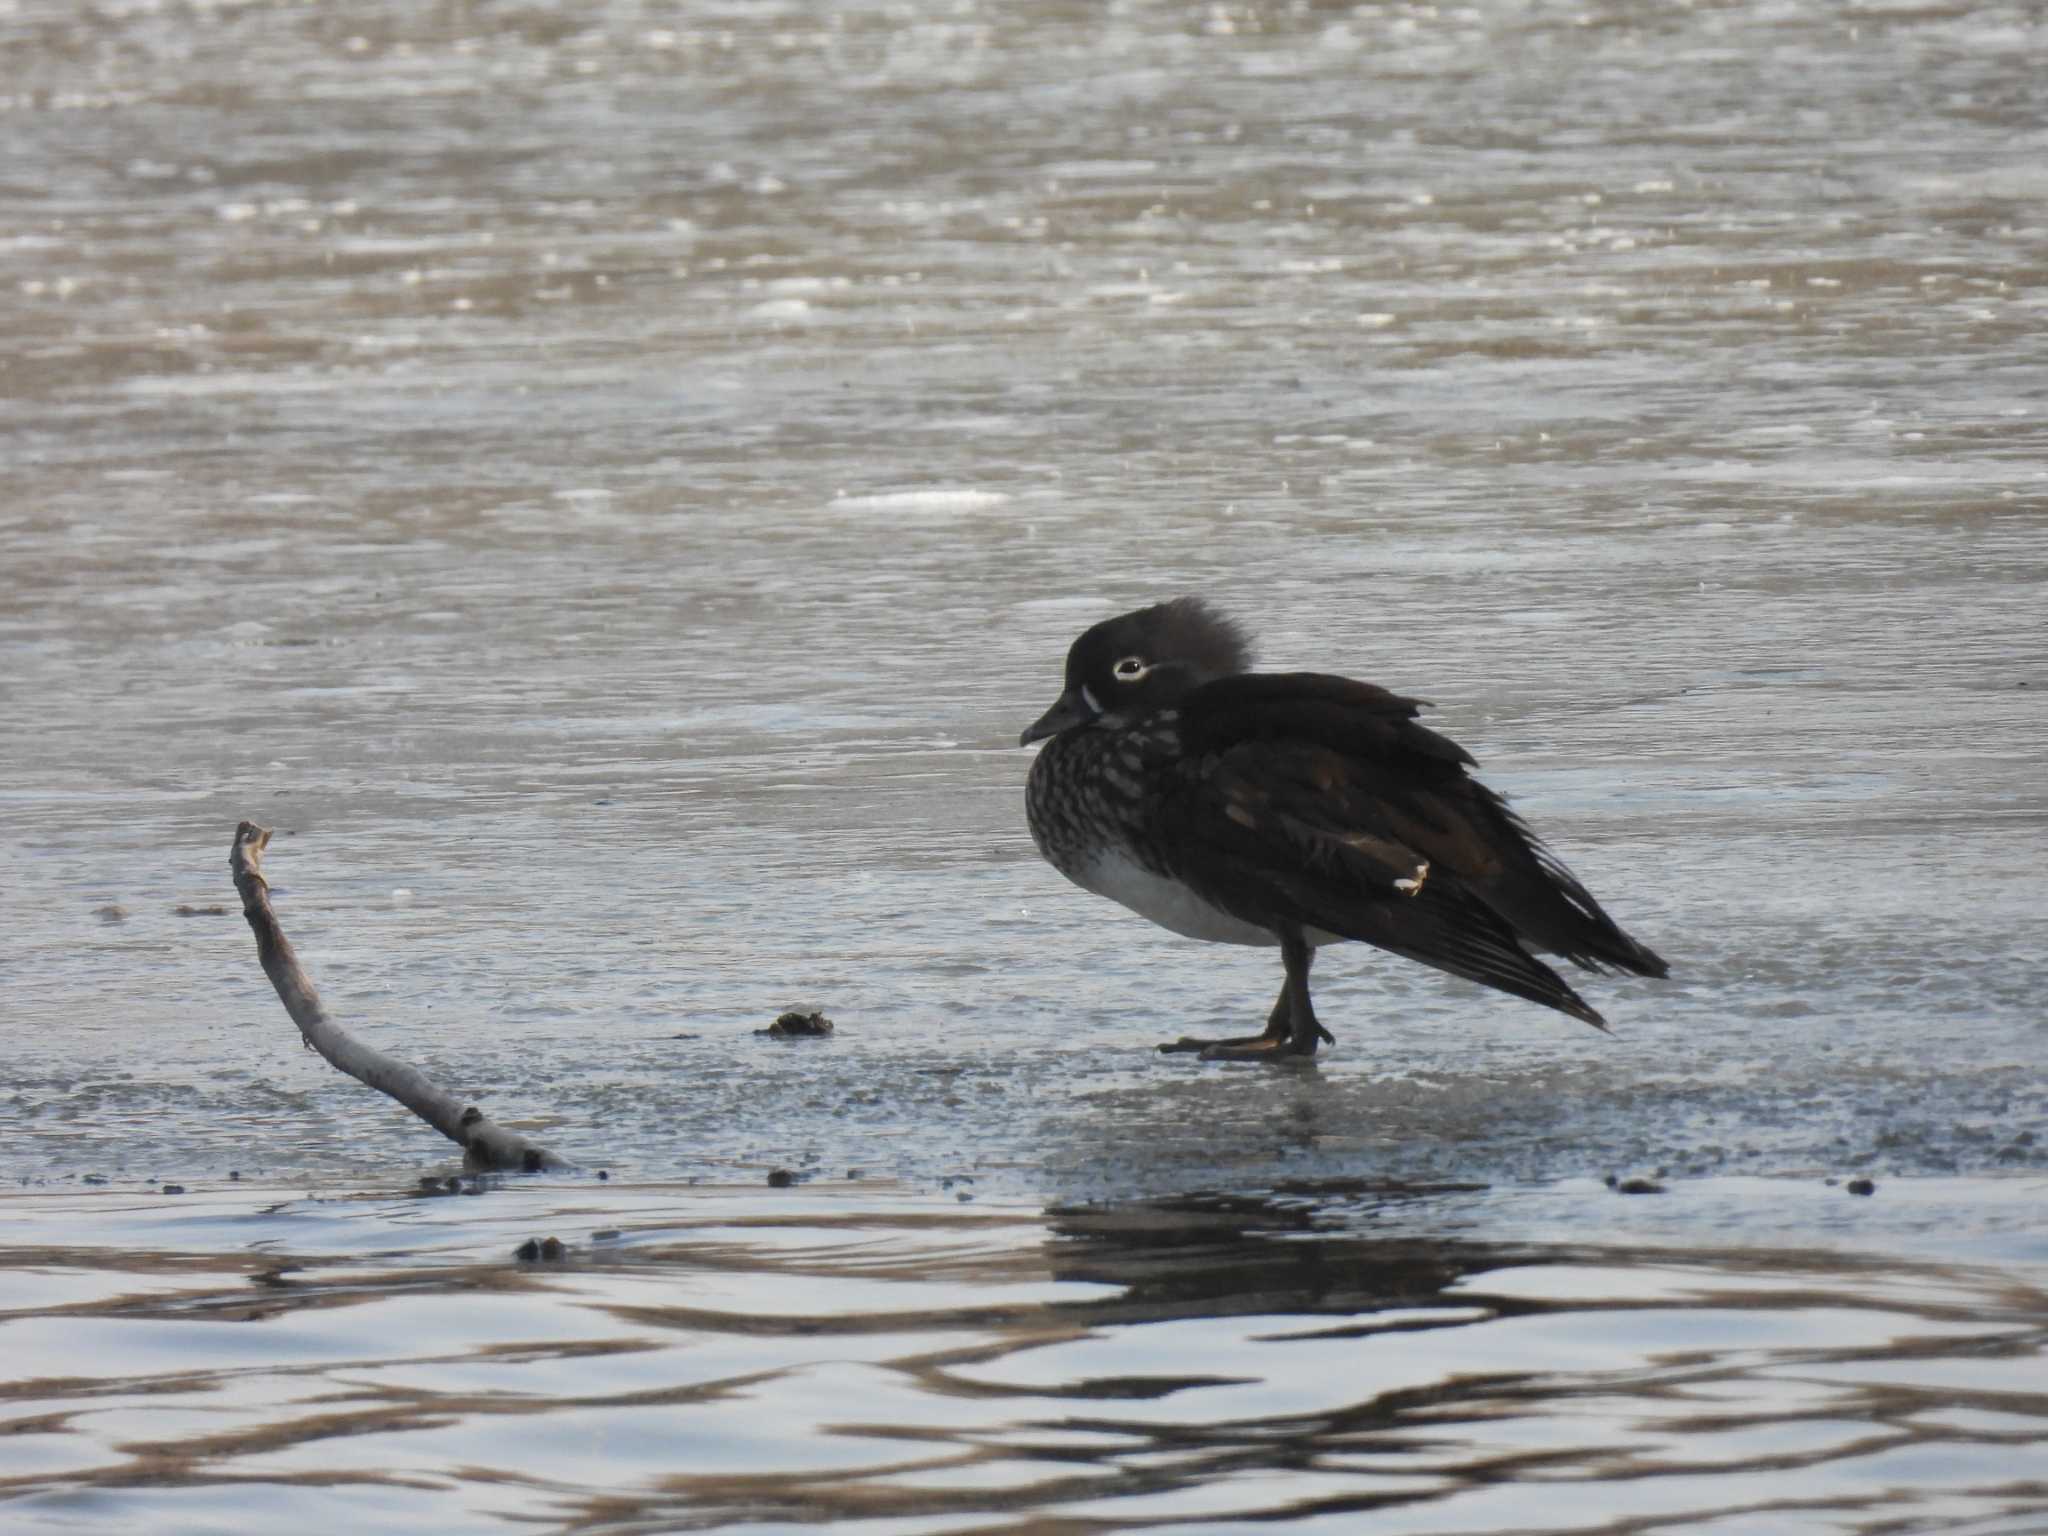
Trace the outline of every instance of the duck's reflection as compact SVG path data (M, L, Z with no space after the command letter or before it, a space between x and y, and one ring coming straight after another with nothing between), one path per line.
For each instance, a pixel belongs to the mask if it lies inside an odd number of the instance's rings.
M1560 1261L1560 1251L1407 1235L1389 1237L1333 1216L1319 1196L1338 1195L1354 1206L1362 1198L1378 1203L1422 1202L1453 1191L1443 1187L1343 1185L1275 1197L1199 1194L1143 1202L1053 1207L1045 1215L1054 1237L1045 1250L1056 1278L1117 1286L1122 1295L1086 1305L1091 1320L1107 1323L1252 1314L1345 1314L1434 1305L1461 1279L1490 1269Z

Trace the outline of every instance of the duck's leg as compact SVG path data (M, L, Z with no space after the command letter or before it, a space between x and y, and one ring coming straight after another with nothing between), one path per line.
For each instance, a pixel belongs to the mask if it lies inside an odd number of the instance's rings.
M1309 976L1316 950L1298 932L1289 937L1283 936L1283 956L1286 972L1280 999L1275 1006L1275 1016L1285 1004L1291 1025L1291 1041L1295 1054L1313 1057L1319 1042L1334 1045L1335 1037L1321 1024L1314 1011L1310 993Z
M1186 1037L1157 1047L1161 1053L1200 1052L1204 1059L1235 1060L1257 1060L1314 1055L1319 1040L1334 1044L1334 1038L1316 1020L1309 996L1308 977L1315 950L1296 932L1281 935L1281 948L1287 975L1262 1035L1219 1040Z

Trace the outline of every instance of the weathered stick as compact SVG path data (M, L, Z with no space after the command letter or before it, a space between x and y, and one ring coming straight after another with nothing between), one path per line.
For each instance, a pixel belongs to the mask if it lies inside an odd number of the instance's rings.
M268 882L261 869L261 859L272 832L244 820L238 826L229 864L257 945L260 962L306 1042L338 1070L393 1098L464 1149L466 1165L474 1169L542 1170L570 1168L576 1165L547 1148L495 1124L473 1106L465 1107L416 1069L358 1041L331 1020L270 907Z

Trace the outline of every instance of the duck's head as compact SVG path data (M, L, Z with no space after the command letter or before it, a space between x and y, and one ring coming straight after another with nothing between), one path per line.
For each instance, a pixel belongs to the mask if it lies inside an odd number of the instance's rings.
M1122 724L1168 709L1205 682L1248 670L1251 660L1249 640L1238 624L1197 597L1182 597L1107 620L1090 627L1071 645L1066 662L1064 691L1052 707L1020 737L1023 745L1100 722Z

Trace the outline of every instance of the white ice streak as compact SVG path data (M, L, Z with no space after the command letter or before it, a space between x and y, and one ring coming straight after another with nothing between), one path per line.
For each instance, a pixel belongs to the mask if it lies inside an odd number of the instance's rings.
M937 516L979 512L1009 503L1013 498L1007 493L965 488L933 488L859 495L842 495L834 498L830 505L835 511L894 513L913 516Z

